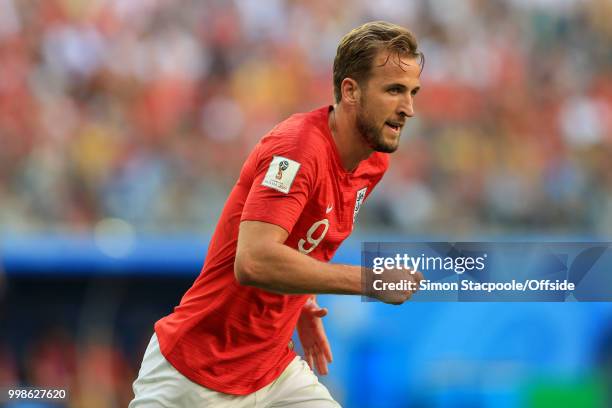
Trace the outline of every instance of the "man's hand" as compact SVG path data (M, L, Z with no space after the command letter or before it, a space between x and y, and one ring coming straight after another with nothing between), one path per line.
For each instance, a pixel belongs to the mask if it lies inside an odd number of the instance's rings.
M330 347L323 325L322 319L328 312L326 308L320 308L316 302L314 295L307 302L303 307L302 311L297 323L297 330L304 352L304 358L312 370L315 366L320 375L324 375L328 374L327 364L332 362L332 355Z
M413 294L418 290L420 283L424 278L421 272L402 269L389 269L380 274L375 274L369 270L365 282L366 286L365 291L366 295L390 304L399 305L410 299Z

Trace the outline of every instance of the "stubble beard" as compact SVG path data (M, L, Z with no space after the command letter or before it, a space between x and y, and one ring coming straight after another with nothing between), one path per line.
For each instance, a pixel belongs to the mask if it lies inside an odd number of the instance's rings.
M399 145L399 141L394 143L386 141L382 132L382 128L378 127L374 121L368 117L366 103L363 98L360 100L359 109L356 118L356 127L362 138L366 143L371 148L375 151L385 153L392 153L396 151Z

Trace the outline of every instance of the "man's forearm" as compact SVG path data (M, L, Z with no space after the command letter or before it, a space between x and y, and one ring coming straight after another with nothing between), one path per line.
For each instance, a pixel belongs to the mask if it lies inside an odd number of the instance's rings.
M301 253L283 244L275 243L259 246L238 252L236 256L235 272L237 278L241 284L259 287L271 291L288 294L319 293L350 294L361 294L362 290L361 277L361 268L358 266L331 264L319 261Z

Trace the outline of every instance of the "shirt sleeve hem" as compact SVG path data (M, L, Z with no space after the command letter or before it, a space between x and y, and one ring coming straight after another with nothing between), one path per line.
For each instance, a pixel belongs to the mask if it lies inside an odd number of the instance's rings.
M291 234L292 227L288 223L284 223L276 218L269 216L263 216L265 215L257 216L252 215L243 217L240 221L257 221L275 225L280 227L284 229L289 234Z

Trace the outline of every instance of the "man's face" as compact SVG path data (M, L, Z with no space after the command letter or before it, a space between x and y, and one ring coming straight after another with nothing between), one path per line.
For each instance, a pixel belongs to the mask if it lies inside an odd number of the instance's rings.
M414 116L413 99L420 88L420 68L417 59L404 56L399 59L396 53L390 54L386 51L380 51L374 60L370 78L362 84L360 102L357 109L356 124L357 128L365 142L375 151L389 153L393 152L398 148L401 131L407 119Z

